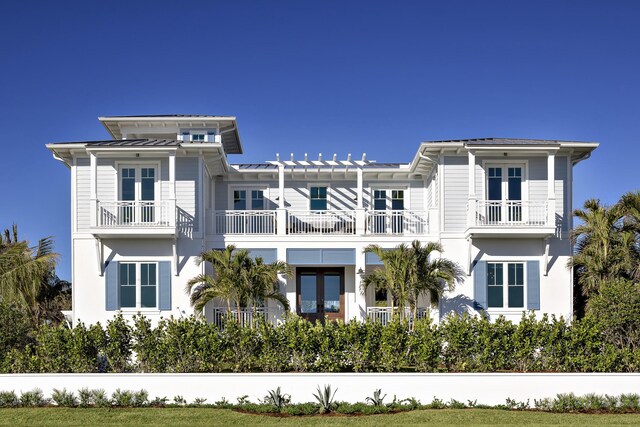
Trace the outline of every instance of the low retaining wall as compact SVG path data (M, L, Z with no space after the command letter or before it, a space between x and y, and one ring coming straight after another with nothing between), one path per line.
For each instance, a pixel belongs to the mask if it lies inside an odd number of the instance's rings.
M580 395L591 393L617 395L624 393L640 393L640 374L578 373L461 373L431 374L394 373L258 373L254 374L16 374L0 375L0 390L28 391L38 387L49 397L54 388L77 392L79 388L104 389L110 394L118 388L125 390L148 390L150 398L166 397L172 400L174 396L181 395L190 403L196 398L206 398L209 404L224 398L235 404L237 397L247 395L251 401L256 402L265 396L267 392L280 386L283 392L291 395L293 402L315 401L313 395L318 385L323 386L328 384L337 389L336 401L362 402L378 388L387 395L386 402L392 401L394 394L399 399L414 397L424 403L429 403L436 397L445 401L452 399L464 402L477 400L477 404L503 404L507 398L523 401L538 399L571 392Z

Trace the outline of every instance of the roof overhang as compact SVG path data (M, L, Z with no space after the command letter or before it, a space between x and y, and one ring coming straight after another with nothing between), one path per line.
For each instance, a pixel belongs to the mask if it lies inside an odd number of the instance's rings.
M193 128L206 128L215 127L219 132L222 138L222 143L227 154L242 154L243 151L235 116L183 116L107 116L98 118L109 133L115 139L123 139L123 128L135 126L141 129L155 127L173 127L178 129Z

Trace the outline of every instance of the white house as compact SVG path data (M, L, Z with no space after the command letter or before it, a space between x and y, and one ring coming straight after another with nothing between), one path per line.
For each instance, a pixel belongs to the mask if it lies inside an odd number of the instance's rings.
M277 259L288 262L295 272L283 289L293 310L310 319L326 316L347 320L376 316L384 319L388 310L375 303L375 292L360 293L361 273L380 267L378 258L362 253L365 246L373 242L388 248L414 240L442 242L445 257L460 263L468 276L442 303L438 312L485 310L491 316L503 315L517 321L525 310L570 317L572 312L572 274L566 264L571 253L569 231L572 227L572 166L587 158L599 144L590 142L490 138L423 142L408 163L387 163L358 158L280 156L261 164L229 164L226 155L243 153L235 117L190 115L100 117L110 136L109 140L53 143L46 147L71 170L73 322L103 322L120 311L127 315L140 312L153 319L193 313L184 284L208 267L195 263L201 251L233 244L271 262ZM215 307L206 309L207 318L216 320Z

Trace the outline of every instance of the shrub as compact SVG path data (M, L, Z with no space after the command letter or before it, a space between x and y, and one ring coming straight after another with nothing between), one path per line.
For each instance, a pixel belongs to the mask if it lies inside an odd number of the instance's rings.
M268 391L268 393L263 400L264 404L270 405L274 408L279 412L288 404L289 404L291 400L291 396L287 394L283 394L280 387L277 387L277 389Z
M372 397L368 397L364 400L374 406L383 406L384 404L383 402L386 396L386 393L383 397L381 394L381 389L378 389L373 392L373 396Z
M20 405L26 407L36 407L43 406L49 403L49 399L46 399L43 394L42 390L37 388L30 391L22 392L20 398Z
M134 395L132 391L126 390L122 390L118 388L113 393L111 402L113 406L122 407L129 407L133 406L134 400Z
M92 398L93 402L96 407L107 407L111 406L111 401L108 396L105 390L103 389L96 389L91 391Z
M337 389L332 392L330 385L326 385L321 389L319 385L317 388L317 393L313 394L317 401L320 407L320 413L328 413L332 411L334 406L334 400Z
M77 406L78 400L73 392L69 392L65 389L60 390L53 388L52 399L56 405L63 407L73 407Z
M288 415L293 415L297 416L304 415L312 415L317 414L320 410L320 406L316 404L307 402L308 403L292 404L288 405L283 408L282 413Z
M11 407L16 407L20 405L20 400L14 391L0 391L0 407L4 408Z

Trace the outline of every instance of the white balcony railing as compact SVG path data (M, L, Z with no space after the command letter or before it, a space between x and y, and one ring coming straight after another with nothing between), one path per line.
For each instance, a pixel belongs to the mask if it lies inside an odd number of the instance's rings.
M323 211L289 211L287 222L287 234L318 234L325 235L329 234L338 235L350 235L355 234L356 226L355 215L355 211L343 210L334 210L330 211L327 210Z
M398 307L367 307L367 317L373 321L382 323L384 325L388 324L392 320L394 311L397 314L401 309ZM417 308L416 313L417 320L423 318L427 315L428 311L426 308ZM405 318L411 321L413 314L409 307L404 307L404 312Z
M480 200L475 202L475 226L545 226L548 222L548 205L547 201L506 201Z
M271 235L276 233L276 211L246 210L248 211L238 210L233 211L216 211L214 216L215 228L215 234L252 235L258 234Z
M97 226L104 228L135 227L168 227L175 226L175 201L129 201L97 202Z
M427 234L428 228L428 216L426 211L400 210L375 210L366 212L366 231L369 234L382 235L388 234L405 235L422 235Z
M238 317L238 309L232 309L229 313L227 307L213 307L212 323L215 325L222 326L226 317L237 321L239 320L241 326L246 327L254 326L259 318L275 326L279 317L279 310L274 308L266 308L262 307L254 309L246 308L242 308Z

